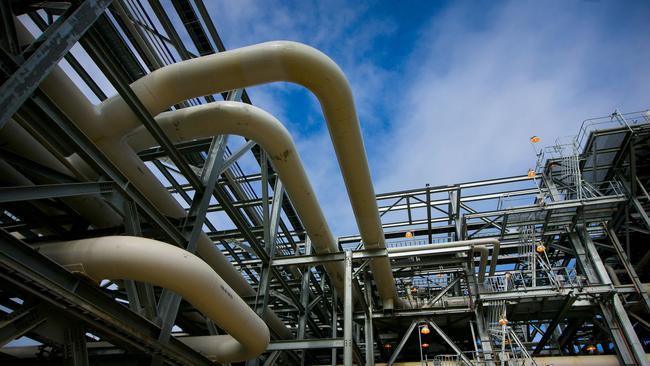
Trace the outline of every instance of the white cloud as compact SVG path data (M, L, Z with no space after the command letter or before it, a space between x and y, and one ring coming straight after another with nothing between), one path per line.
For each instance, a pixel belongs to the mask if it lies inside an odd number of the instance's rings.
M339 63L351 82L365 137L377 192L481 179L521 174L534 165L535 157L527 139L538 134L547 143L559 136L577 133L582 119L608 114L616 107L629 111L650 106L648 95L650 59L647 49L648 27L639 20L648 14L647 6L616 8L617 4L586 2L573 4L522 2L486 3L455 3L420 26L419 40L399 39L405 19L379 18L366 6L341 3L301 2L291 5L280 2L232 2L213 1L206 3L228 49L270 40L285 39L307 43L323 51ZM326 128L314 128L323 122L315 100L306 98L308 107L293 105L297 88L281 85L250 89L254 104L268 110L288 126L293 135L331 227L337 236L357 232ZM396 61L390 66L382 66L377 57L377 44L388 41L415 45L410 54L391 55ZM294 108L307 111L306 115L296 115ZM394 44L381 49L401 48Z
M405 93L396 114L391 118L393 124L382 145L392 148L373 151L373 165L379 191L422 186L426 183L436 185L519 174L534 166L535 158L528 141L530 135L539 135L547 145L557 137L577 133L582 120L589 117L606 115L618 107L626 112L650 106L648 95L649 88L650 54L644 45L648 29L618 36L607 28L618 26L607 15L611 9L605 4L587 3L566 7L526 2L509 2L490 9L484 17L478 17L472 4L463 3L447 10L428 27L412 56L405 80Z

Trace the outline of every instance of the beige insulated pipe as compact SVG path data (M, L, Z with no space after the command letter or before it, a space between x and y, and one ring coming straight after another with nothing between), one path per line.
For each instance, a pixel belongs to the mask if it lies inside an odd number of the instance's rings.
M350 87L342 71L330 58L313 48L294 42L279 41L265 43L185 61L159 69L133 83L132 88L153 116L176 103L191 98L254 85L278 81L285 81L300 84L311 90L319 100L325 116L363 242L367 248L385 248L385 242L359 124ZM140 122L122 98L114 97L101 104L97 110L100 118L87 132L92 139L99 143L103 139L109 144L123 136L126 132L139 126ZM380 296L385 302L386 307L390 307L397 296L389 261L385 258L373 259L371 265Z
M143 194L150 201L164 214L171 217L180 218L186 215L185 211L144 164L140 158L121 139L94 141L98 147ZM49 96L88 136L99 125L97 121L99 117L97 110L85 97L65 73L59 68L55 68L39 87ZM254 296L256 292L224 255L215 248L214 244L207 235L202 232L197 241L197 254L216 272L241 296ZM264 319L274 332L281 338L289 338L292 334L277 315L271 310L267 310ZM73 155L67 160L80 171L86 170L86 165ZM110 123L105 126L110 129Z
M96 281L104 279L119 280L133 280L145 282L169 289L179 294L212 321L229 334L211 337L211 358L222 363L242 361L255 358L266 350L270 340L268 327L243 300L234 294L232 289L201 259L173 245L145 238L122 236L103 237L50 244L40 246L39 251L73 272L79 272Z
M416 246L412 246L392 248L388 248L389 253L395 253L414 252L428 250L437 250L450 249L469 246L472 247L473 251L477 251L481 253L481 265L479 268L479 279L481 282L486 270L487 253L483 253L487 250L486 246L493 246L492 258L491 258L489 275L492 276L495 274L500 247L500 242L498 239L490 238L481 238L479 239L475 239L435 244L429 244ZM477 247L482 248L484 249L477 249Z
M304 168L301 159L290 135L284 125L271 115L259 108L244 103L223 101L187 108L172 112L161 113L155 119L173 143L178 143L223 134L239 135L255 141L266 151L303 223L317 253L322 254L333 253L338 251L334 237L331 232ZM158 144L142 125L127 135L125 141L134 151L138 152ZM329 262L325 266L338 290L342 291L344 287L344 270L342 262Z
M77 172L69 169L70 165L62 156L60 160L14 120L10 119L0 131L0 146L24 158L68 176L83 179ZM83 217L96 228L107 228L121 225L122 219L120 215L100 197L96 196L63 197L64 202ZM0 171L3 175L2 180L6 183L12 185L33 185L34 182L17 180L12 183L9 177L13 176L4 169ZM50 184L58 182L44 177L40 183Z
M344 75L335 63L325 55L310 47L298 43L281 41L265 43L173 64L157 70L132 84L132 88L152 115L156 115L176 103L194 97L275 81L286 81L300 84L310 89L320 99L362 238L367 248L385 248L384 238L358 121L350 88ZM53 77L47 79L41 86L56 102L119 167L137 187L147 194L154 205L169 216L182 216L184 213L173 199L152 191L162 192L154 177L137 157L125 156L119 140L129 131L139 126L140 122L121 97L117 96L107 100L94 109L86 103L81 106L76 105L76 99L65 91L80 94L68 79L67 84L53 73ZM389 261L385 258L374 259L371 265L380 295L387 307L391 307L397 296Z
M178 218L184 217L186 213L177 201L167 192L160 182L144 164L141 159L125 145L121 137L114 139L101 139L93 138L99 131L112 129L112 123L110 118L101 118L99 108L92 105L86 97L60 67L56 67L45 80L41 83L40 87L57 105L99 148L143 194L148 199L165 215ZM217 249L207 235L202 232L197 241L197 254L216 272L241 296L254 296L256 292L224 255ZM274 332L281 338L289 338L291 333L278 316L270 309L265 312L264 319ZM15 22L18 35L23 41L30 42L33 38L19 20ZM68 161L79 171L84 171L87 165L72 155ZM132 114L130 123L138 125L140 121Z

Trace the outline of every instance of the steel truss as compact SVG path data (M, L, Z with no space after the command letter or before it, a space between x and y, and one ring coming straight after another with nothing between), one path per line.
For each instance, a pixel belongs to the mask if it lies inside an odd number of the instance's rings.
M223 331L172 292L143 283L125 280L96 287L31 249L48 242L107 235L131 235L157 238L194 252L198 235L203 229L255 289L255 296L243 298L261 317L272 309L292 333L292 339L282 339L276 334L266 353L249 364L367 364L424 358L446 362L498 364L540 355L551 356L597 353L616 354L622 364L647 364L643 355L650 345L649 253L644 245L650 234L650 145L650 125L643 114L616 112L607 118L586 120L573 143L570 155L557 156L558 144L543 153L535 176L518 176L385 193L376 196L389 249L365 251L358 235L339 237L340 253L316 254L292 204L264 151L252 141L237 142L227 136L173 145L127 85L149 72L175 62L226 50L202 0L174 0L165 7L160 1L118 0L61 3L5 1L0 7L3 22L2 55L2 124L17 123L50 150L62 156L77 153L99 178L88 182L30 160L9 148L0 148L1 160L34 183L20 186L5 184L0 188L0 310L0 333L3 344L24 334L40 343L25 362L50 357L76 365L109 363L115 360L134 360L139 364L206 364L210 361L178 340L178 336L217 335ZM108 96L84 67L94 61L160 145L138 154L187 209L187 220L171 220L156 209L37 86L63 57L99 101ZM492 237L500 241L497 272L480 283L476 272L480 262L471 245L400 252L401 247ZM391 262L399 294L408 305L391 311L382 309L368 263L372 258L387 257ZM90 197L106 203L123 218L118 227L96 228L67 204L74 197ZM44 31L34 44L21 44L13 30L16 14ZM322 265L334 261L345 263L345 293L336 293ZM176 109L227 98L252 103L244 89L180 102ZM92 60L83 60L68 52L78 40ZM410 334L426 323L435 331L415 339ZM0 357L19 363L17 354L4 347ZM240 159L253 157L257 168L245 168ZM181 33L189 34L191 43L181 41Z

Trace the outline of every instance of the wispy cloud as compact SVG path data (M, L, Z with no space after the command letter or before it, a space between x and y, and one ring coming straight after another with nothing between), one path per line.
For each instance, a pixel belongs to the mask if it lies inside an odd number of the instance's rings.
M395 76L393 72L377 64L375 51L381 39L395 34L397 28L393 19L373 19L368 6L342 2L297 2L290 4L283 2L225 2L215 1L206 3L226 45L230 49L271 40L291 40L305 43L321 50L334 59L342 68L350 80L360 116L367 126L381 127L385 122L384 106L393 98L387 94L378 92ZM300 87L281 83L267 86L260 86L249 89L254 104L270 112L287 125L293 136L305 164L306 169L332 228L337 234L357 232L341 175L317 99Z
M650 53L646 45L650 30L647 19L650 13L647 3L565 2L469 2L455 3L443 9L430 9L431 16L418 15L419 23L401 17L409 12L390 13L365 5L350 5L343 2L230 2L212 1L207 3L227 47L231 49L268 40L286 39L304 42L322 50L338 62L350 79L360 116L377 192L392 190L519 174L534 165L534 157L527 138L536 133L547 143L560 136L576 133L583 118L608 114L616 107L629 111L649 106ZM317 102L299 87L281 85L251 88L253 103L271 112L287 124L295 139L330 224L337 235L356 232L345 190Z
M645 18L649 15L647 4L618 8L612 3L559 3L510 2L494 4L479 11L474 4L462 3L448 9L430 22L423 30L418 48L412 52L404 80L404 96L391 120L392 126L383 138L391 149L373 149L373 166L379 191L433 184L444 184L476 179L521 174L534 165L534 156L528 142L529 135L538 135L548 144L557 137L577 133L581 119L609 114L617 107L629 111L650 106L650 53L645 45L650 34Z

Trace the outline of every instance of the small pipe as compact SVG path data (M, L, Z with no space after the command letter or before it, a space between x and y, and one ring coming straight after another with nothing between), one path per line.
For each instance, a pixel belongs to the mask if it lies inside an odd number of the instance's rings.
M485 248L487 251L487 246L492 246L493 249L492 256L490 263L490 268L489 275L492 276L495 274L498 258L498 254L500 249L500 242L498 239L490 238L481 238L479 239L475 239L436 244L431 244L392 248L386 249L391 253L400 253L417 251L456 248L470 246L473 251L481 251L481 267L479 267L479 280L482 272L484 279L484 274L486 269L487 257L487 252L483 258L483 249L476 250L477 246ZM485 258L485 265L483 263Z
M229 334L211 337L211 358L221 363L242 361L255 358L265 351L270 341L269 331L266 325L240 297L236 296L228 284L224 281L202 260L184 250L166 243L145 238L124 236L110 236L104 237L49 244L38 247L39 251L73 272L78 272L98 282L104 279L119 280L127 279L145 282L172 290L180 295Z
M475 245L477 246L472 246L472 254L476 253L480 253L480 261L478 279L480 284L484 283L485 278L485 274L487 265L488 257L488 249L486 246L482 245Z

